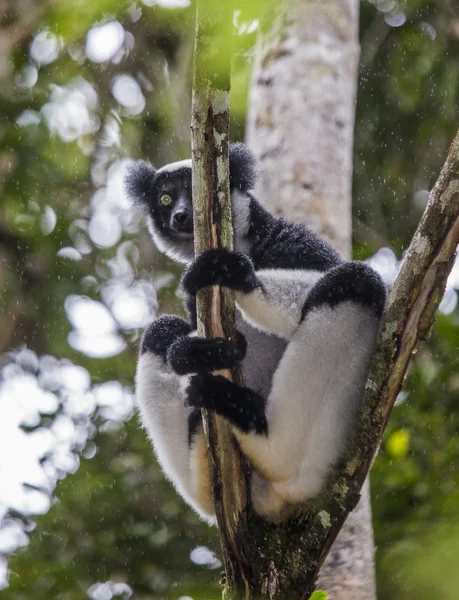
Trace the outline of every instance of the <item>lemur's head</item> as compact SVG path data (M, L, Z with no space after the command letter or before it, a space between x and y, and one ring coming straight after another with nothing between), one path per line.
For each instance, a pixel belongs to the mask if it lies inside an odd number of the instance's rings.
M138 161L130 167L125 180L126 189L129 197L145 213L149 230L158 248L172 258L186 263L194 259L191 159L171 163L157 170L150 164L144 161ZM247 192L254 187L256 179L256 162L248 147L241 143L231 144L229 149L230 171L230 186L233 210L233 223L236 237L247 233L249 222L249 205Z

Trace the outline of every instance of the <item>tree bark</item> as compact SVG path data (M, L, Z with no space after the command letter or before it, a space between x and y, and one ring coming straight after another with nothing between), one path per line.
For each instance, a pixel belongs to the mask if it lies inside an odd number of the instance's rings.
M192 121L192 182L195 254L211 248L232 248L233 242L229 180L229 105L232 23L233 15L232 2L228 1L217 5L211 0L198 0L193 72ZM247 503L247 466L235 443L227 422L210 411L203 410L203 421L206 438L211 488L222 544L222 550L227 579L226 590L228 596L247 594L248 578L245 572L246 566L241 554L243 548L237 536ZM203 337L220 337L235 338L235 312L234 293L218 286L198 292L196 302L198 326L198 334ZM223 372L230 379L240 383L240 375L236 372Z
M328 239L346 256L350 255L351 241L351 204L352 156L358 60L359 56L358 31L359 0L289 0L285 2L272 2L261 27L249 104L247 140L261 161L259 195L274 214L303 222Z
M259 197L273 213L291 220L304 223L325 237L349 259L351 246L351 200L353 137L359 51L358 42L358 0L336 0L325 2L294 0L288 3L278 3L273 12L268 13L261 30L253 75L247 127L247 139L260 161ZM318 587L327 590L333 600L370 600L375 597L373 536L369 487L366 483L359 504L347 520L321 570Z

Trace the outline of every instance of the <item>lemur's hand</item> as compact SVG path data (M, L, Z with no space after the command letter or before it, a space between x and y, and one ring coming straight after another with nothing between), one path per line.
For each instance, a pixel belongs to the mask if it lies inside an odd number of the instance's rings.
M192 331L191 325L183 319L176 316L168 315L163 315L155 320L147 326L142 337L141 348L142 353L149 351L157 355L163 357L165 361L167 353L171 345L179 339L189 335Z
M179 375L183 375L191 373L203 373L232 368L245 357L246 343L244 336L238 332L236 341L228 340L224 338L215 338L181 337L170 346L167 355L168 362L174 371Z
M250 292L260 285L257 278L254 267L250 259L247 255L226 249L211 249L197 256L194 262L188 267L182 280L182 284L186 292L194 296L201 289L215 285L219 285L225 287L238 291L246 293Z

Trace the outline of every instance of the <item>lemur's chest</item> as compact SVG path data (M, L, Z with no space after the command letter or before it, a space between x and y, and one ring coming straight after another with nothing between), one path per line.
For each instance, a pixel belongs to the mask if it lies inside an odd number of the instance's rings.
M247 343L247 348L246 355L242 363L242 373L244 382L244 386L254 389L266 397L268 396L271 386L272 377L285 350L287 343L280 338L274 335L265 333L253 327L244 320L238 310L236 313L236 328L245 336Z

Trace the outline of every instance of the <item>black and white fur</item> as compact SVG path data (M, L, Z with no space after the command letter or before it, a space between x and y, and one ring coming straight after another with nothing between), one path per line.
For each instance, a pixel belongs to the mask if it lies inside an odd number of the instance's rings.
M214 521L200 413L201 408L211 409L228 420L243 452L252 464L251 500L257 513L275 522L287 518L304 502L320 494L331 468L344 454L362 400L364 384L385 299L385 288L379 276L362 262L344 262L329 244L302 225L290 224L269 214L250 193L256 178L256 162L244 144L230 146L230 175L235 251L211 250L194 258L191 183L191 161L174 162L157 171L146 162L134 163L125 182L131 200L144 210L150 232L159 248L171 257L188 265L182 282L192 323L175 316L162 316L151 323L144 333L137 371L137 394L142 420L150 436L160 464L181 495L207 520ZM199 289L217 284L236 291L238 340L221 339L201 339L196 336L195 296ZM240 361L245 387L238 386L211 372L235 365ZM161 206L160 199L165 192L173 199L169 207Z

